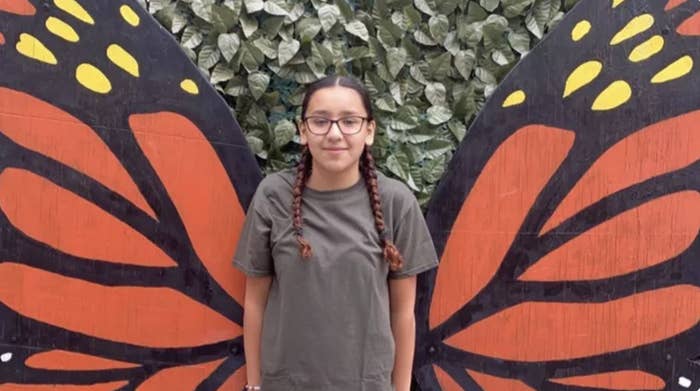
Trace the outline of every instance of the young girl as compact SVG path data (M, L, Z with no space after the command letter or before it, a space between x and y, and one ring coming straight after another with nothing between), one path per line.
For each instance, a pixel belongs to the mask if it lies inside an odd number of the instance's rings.
M269 391L409 391L415 340L414 306L417 274L437 265L437 257L418 203L406 186L377 172L369 148L374 140L376 124L373 118L369 95L360 83L351 78L331 76L310 84L303 102L299 132L304 149L298 167L268 175L260 184L249 207L233 263L247 275L244 308L244 340L248 384L245 389Z

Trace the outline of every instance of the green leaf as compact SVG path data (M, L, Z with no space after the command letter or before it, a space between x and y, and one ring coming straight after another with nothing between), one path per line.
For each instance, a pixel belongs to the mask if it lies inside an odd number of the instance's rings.
M307 43L313 40L314 37L320 32L321 28L321 24L317 18L310 17L301 20L297 23L296 30L299 37L302 43Z
M401 46L405 49L408 55L409 59L409 63L417 61L423 57L424 53L419 46L415 44L413 40L408 37L404 37L401 42Z
M497 81L494 75L484 68L482 67L477 67L475 71L475 73L476 77L484 83L487 84L494 85L498 82Z
M497 64L501 66L507 65L510 62L508 58L504 52L500 50L494 50L491 54L491 59Z
M427 110L427 118L429 123L433 125L439 125L451 119L453 114L451 110L447 107L440 105L432 106Z
M422 23L422 16L418 10L411 5L408 5L403 8L403 14L405 17L407 24L407 29L410 29Z
M545 25L549 20L549 14L551 5L549 0L536 0L526 17L525 23L529 31L539 39L543 38Z
M222 63L217 63L212 72L210 78L210 83L215 84L222 82L232 79L235 75L234 71Z
M391 128L395 130L408 130L412 129L416 127L418 123L419 111L417 107L410 105L403 105L397 111L396 115L390 117L389 123Z
M319 78L324 76L325 72L326 64L320 51L319 48L320 45L317 45L316 42L312 42L311 55L306 57L305 61L310 70L313 72L315 76Z
M367 47L361 46L355 46L357 47L352 47L348 49L344 57L344 62L349 62L356 59L364 58L369 56L369 50Z
M230 62L239 49L240 47L240 39L237 34L233 33L228 34L220 34L217 39L217 43L220 50L227 62Z
M258 28L258 22L256 18L245 15L241 15L239 19L241 23L241 27L246 38L250 38L250 37Z
M432 16L436 14L436 11L437 7L436 2L433 0L414 0L414 4L417 9L426 14Z
M395 82L390 85L390 92L395 102L400 105L403 105L404 103L405 88L403 87L401 83L397 82Z
M448 32L449 26L449 22L447 16L443 15L437 15L431 17L428 23L430 32L433 39L438 42L444 42Z
M277 58L278 52L278 47L276 42L273 42L268 39L264 37L260 37L253 41L253 45L263 53L267 58L272 59Z
M270 80L269 76L265 73L261 72L254 72L248 75L248 86L255 100L259 99L265 92L269 84Z
M408 158L404 156L402 159L395 154L392 154L387 158L386 163L388 169L392 173L404 181L408 181L409 177L410 177L409 170Z
M519 30L512 31L508 33L508 41L511 47L516 51L522 55L528 52L530 48L530 37L528 33L525 29L517 29Z
M327 32L336 24L340 16L340 12L337 6L332 4L328 4L319 8L317 12L321 23L321 25L324 31Z
M392 33L385 25L387 23L394 24L388 21L384 21L377 26L377 38L382 45L386 48L396 46L396 37Z
M387 0L375 0L372 9L371 15L373 19L378 21L387 20L389 17L389 9L387 5Z
M369 40L369 33L364 23L358 20L355 20L348 23L344 26L346 31L351 34L358 37L367 43ZM342 1L344 0L339 0Z
M527 8L533 4L534 0L501 0L502 5L503 9L503 13L505 17L510 18L516 17L522 15Z
M428 100L433 106L446 104L446 95L447 91L443 83L435 82L433 83L429 83L425 88L425 95Z
M448 127L451 132L457 140L459 142L461 142L466 134L467 128L465 124L461 121L453 119L448 122Z
M393 113L397 111L396 105L393 99L388 99L387 97L383 97L375 101L375 107L379 110Z
M482 28L483 22L476 22L471 24L460 24L458 27L458 36L461 41L466 43L468 47L477 47L481 41L483 37L483 32Z
M263 10L264 4L263 0L243 0L247 13L249 14L257 12Z
M203 36L199 29L194 25L191 25L186 27L183 33L181 40L181 45L186 48L193 49L200 45L203 39Z
M422 150L424 154L424 157L431 160L435 159L449 151L453 149L453 145L450 141L437 139L434 139L422 144Z
M339 9L341 14L346 21L350 21L354 19L355 18L355 14L352 8L348 3L346 0L335 0L335 2Z
M180 32L184 28L188 25L189 21L188 16L184 13L180 11L176 8L172 16L172 21L170 24L170 29L171 33L176 34Z
M214 4L211 8L212 14L212 23L215 29L220 33L224 33L232 29L236 24L238 20L238 15L234 11L227 7Z
M429 35L422 31L422 30L419 29L414 32L414 39L419 43L426 46L434 46L438 44L429 36Z
M226 94L236 97L245 94L247 91L245 84L240 77L236 76L229 80L224 90Z
M497 8L499 4L499 0L480 0L480 5L486 10L490 12L492 12Z
M263 152L264 152L264 142L260 138L253 136L249 135L245 137L247 142L253 153L263 158L265 157L259 155Z
M395 78L404 66L407 60L407 55L406 50L402 47L397 48L387 48L387 63L388 69L392 77Z
M261 28L263 29L266 34L268 38L272 39L276 37L279 33L286 18L282 17L269 16L264 18Z
M277 16L288 16L288 11L284 7L284 2L279 0L267 0L264 4L263 9L267 14Z
M457 54L460 50L460 46L461 46L458 39L457 38L457 33L454 31L448 33L443 45L448 52L453 56Z
M210 23L212 22L212 9L213 1L209 0L203 1L205 0L196 0L192 2L191 10L192 8L193 13L202 19Z
M488 16L488 14L480 5L473 1L470 1L469 4L468 9L465 20L460 22L460 24L469 24L485 20Z
M289 11L287 16L285 20L289 23L293 23L297 21L304 15L305 11L305 4L302 2L295 2L295 3L291 10Z
M265 58L263 53L248 41L245 41L242 45L237 56L239 59L239 63L243 65L246 71L250 73L257 70L259 65L263 63Z
M422 171L422 176L426 182L430 183L434 183L438 182L441 178L446 168L446 160L447 162L446 154L443 154L438 157L432 160L428 160Z
M456 69L465 80L470 80L472 71L474 67L475 63L475 53L471 50L459 51L455 57L454 65Z
M409 72L412 78L418 82L424 85L426 85L430 82L424 77L425 72L422 70L420 65L419 64L415 64L410 67L410 68Z
M207 70L215 65L219 60L221 55L218 49L215 45L206 44L202 46L199 52L198 61L198 65L199 67Z
M508 20L500 15L491 14L483 24L482 31L483 29L484 42L484 46L487 51L490 51L505 41L505 33L508 28Z
M456 9L460 2L461 1L455 0L440 0L438 4L438 10L440 14L447 15L451 15Z
M428 61L430 71L433 79L438 80L442 80L448 75L451 68L451 54L446 52Z
M295 39L284 41L280 42L278 49L278 58L280 66L284 65L292 59L299 50L301 44Z

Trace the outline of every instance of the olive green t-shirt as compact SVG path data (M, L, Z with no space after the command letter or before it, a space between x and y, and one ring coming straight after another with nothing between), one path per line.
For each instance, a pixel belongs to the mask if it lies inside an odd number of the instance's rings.
M295 172L289 169L266 176L260 184L250 204L234 258L234 264L248 276L273 276L264 316L261 343L261 362L262 388L266 391L390 391L394 354L394 343L390 325L388 279L414 275L436 266L438 258L417 200L405 185L378 172L378 184L387 233L404 257L404 267L392 273L383 257L366 186L363 178L349 188L329 191L304 190L302 199L303 235L310 243L313 254L307 261L301 258L292 223L292 194Z

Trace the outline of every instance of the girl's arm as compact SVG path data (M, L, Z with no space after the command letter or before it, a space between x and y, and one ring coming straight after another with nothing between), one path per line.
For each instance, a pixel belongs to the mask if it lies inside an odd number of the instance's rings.
M260 362L260 342L262 327L263 317L272 278L269 275L264 277L247 277L246 282L244 304L243 329L243 336L245 352L247 384L252 385L261 385Z
M416 276L409 277L389 280L391 319L391 326L395 344L395 361L392 376L392 381L396 391L410 391L411 375L415 345L415 320L414 309L416 293Z

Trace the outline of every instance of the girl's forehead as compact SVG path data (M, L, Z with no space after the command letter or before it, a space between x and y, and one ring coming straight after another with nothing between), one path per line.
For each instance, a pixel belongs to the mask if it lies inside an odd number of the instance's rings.
M359 92L351 88L339 86L333 86L320 89L314 92L309 100L307 110L309 112L330 112L339 113L343 112L354 113L364 113L365 109L362 98Z

